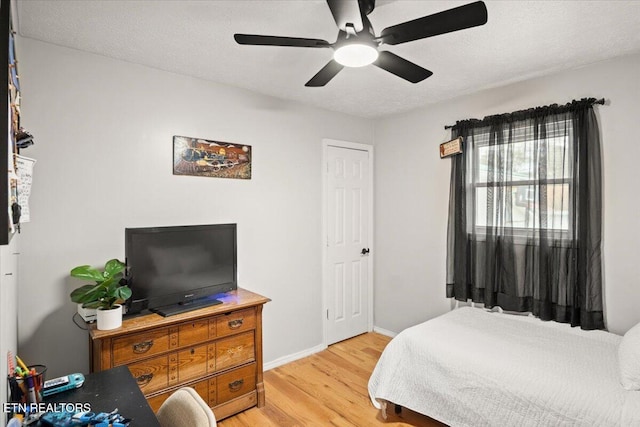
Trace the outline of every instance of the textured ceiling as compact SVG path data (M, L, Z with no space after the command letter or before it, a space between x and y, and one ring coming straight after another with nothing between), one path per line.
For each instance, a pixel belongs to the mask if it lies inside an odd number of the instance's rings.
M640 1L485 1L488 11L488 23L483 26L384 48L432 71L435 75L417 84L412 84L373 66L356 69L345 69L323 88L308 88L303 85L331 59L332 50L265 46L239 46L233 40L233 33L243 33L318 38L334 42L338 33L326 1L304 0L247 0L241 1L137 0L17 0L17 21L14 25L21 36L246 89L335 111L366 117L377 117L405 111L480 90L640 51ZM369 18L377 35L385 27L472 2L468 1L379 0Z

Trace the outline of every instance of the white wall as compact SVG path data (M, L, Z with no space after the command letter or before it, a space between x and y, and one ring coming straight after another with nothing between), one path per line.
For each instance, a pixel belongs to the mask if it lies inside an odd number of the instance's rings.
M440 160L438 150L439 144L450 139L450 132L444 130L444 126L454 124L458 119L476 118L586 97L606 98L611 105L596 106L602 137L604 168L604 233L605 313L609 331L623 333L640 320L640 265L638 261L640 234L638 184L640 176L640 147L637 134L637 123L640 116L640 54L604 62L578 69L478 93L376 122L375 131L376 160L376 199L375 306L375 323L378 327L397 332L411 325L443 313L451 307L445 296L445 278L447 211L450 176L450 160Z
M67 295L79 283L68 280L69 269L80 264L100 265L112 257L124 258L124 227L234 222L238 224L239 285L273 299L264 308L264 358L266 362L317 346L322 342L321 299L321 139L328 138L372 144L372 126L369 120L338 114L254 94L250 92L51 45L23 38L19 55L23 94L22 123L35 137L36 144L23 153L37 159L31 201L32 222L23 226L22 241L19 328L20 353L26 360L49 365L49 377L88 369L87 334L70 321L75 309ZM232 180L172 175L172 135L182 135L251 145L253 147L252 180Z

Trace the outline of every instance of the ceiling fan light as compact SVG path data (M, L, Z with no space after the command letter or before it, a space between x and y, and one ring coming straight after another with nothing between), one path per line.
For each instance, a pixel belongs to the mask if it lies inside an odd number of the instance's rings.
M378 57L378 52L376 48L368 44L353 43L342 46L334 51L334 60L340 64L349 67L360 67L368 65L374 62Z

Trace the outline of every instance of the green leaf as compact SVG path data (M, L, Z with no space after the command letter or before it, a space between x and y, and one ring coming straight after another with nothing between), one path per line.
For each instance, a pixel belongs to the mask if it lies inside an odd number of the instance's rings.
M74 290L70 295L72 302L79 303L85 303L98 298L101 291L101 285L88 284Z
M102 302L100 301L92 301L94 302L90 302L83 305L83 307L88 308L97 308L102 307Z
M92 280L99 282L103 280L102 273L95 268L91 266L87 265L84 265L73 268L70 273L71 276L76 278Z
M122 303L131 297L132 293L131 289L125 286L121 286L115 290L114 295L118 298L116 299L121 300Z
M113 259L106 262L104 270L106 278L107 277L115 277L119 274L123 272L125 268L125 264L120 261L116 259Z
M101 285L105 288L105 293L107 294L111 294L116 287L117 287L118 283L113 277L109 277L103 281Z

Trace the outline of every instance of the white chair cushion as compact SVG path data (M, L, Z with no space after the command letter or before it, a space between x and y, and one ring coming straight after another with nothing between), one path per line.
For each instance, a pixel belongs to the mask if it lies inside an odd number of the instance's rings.
M216 422L215 417L211 409L192 387L183 387L174 392L161 406L156 415L162 427L216 427Z

